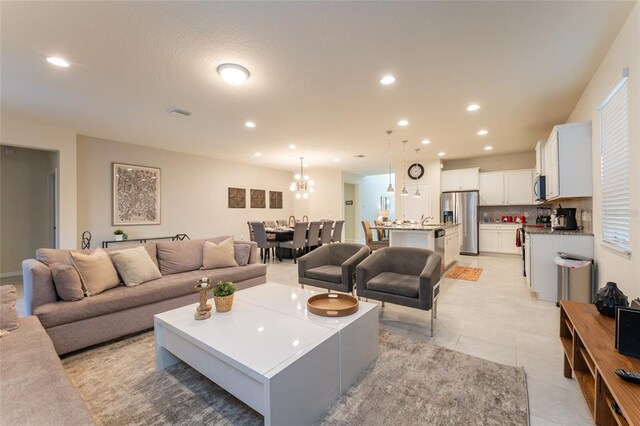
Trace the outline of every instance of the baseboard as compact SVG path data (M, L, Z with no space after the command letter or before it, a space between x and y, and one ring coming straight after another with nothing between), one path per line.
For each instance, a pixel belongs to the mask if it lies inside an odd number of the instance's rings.
M5 278L21 276L22 275L22 271L19 271L15 272L6 272L0 273L0 278Z

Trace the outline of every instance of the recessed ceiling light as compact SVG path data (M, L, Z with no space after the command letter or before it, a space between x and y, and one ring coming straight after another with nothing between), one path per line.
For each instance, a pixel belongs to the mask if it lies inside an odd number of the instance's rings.
M57 57L48 57L47 60L50 64L60 67L69 67L70 65L67 61L61 58Z
M489 151L493 149L493 147L491 146L485 146L484 149L485 151Z
M240 65L236 64L226 63L227 64L222 64L217 67L217 71L226 83L233 85L239 85L245 82L249 78L250 74L248 70L244 67Z
M256 152L254 155L257 157L261 157L262 155L262 153L260 152Z
M394 76L390 75L385 75L380 81L380 83L384 85L388 85L393 84L396 80Z
M428 139L423 139L421 143L424 145L427 145L431 143L432 142Z
M445 156L445 152L439 152L437 155L441 157L444 156Z
M287 147L291 150L295 150L296 149L296 145L292 144L291 144Z
M256 124L255 123L251 121L247 121L245 124L246 127L249 128L255 128L256 126Z
M407 126L409 124L408 120L404 119L400 120L397 124L400 126Z
M333 161L337 163L339 163L341 161L340 158L335 158Z
M469 104L466 109L471 112L476 111L480 109L480 106L477 104Z
M488 134L488 131L484 129L482 129L477 132L477 134L480 136L484 136Z

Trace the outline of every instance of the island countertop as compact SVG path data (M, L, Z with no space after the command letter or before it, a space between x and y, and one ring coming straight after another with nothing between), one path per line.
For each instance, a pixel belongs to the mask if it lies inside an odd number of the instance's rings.
M426 232L433 231L437 229L446 229L455 227L460 225L457 222L452 224L426 224L428 225L413 224L391 225L385 226L371 227L374 229L380 229L394 231L421 231Z

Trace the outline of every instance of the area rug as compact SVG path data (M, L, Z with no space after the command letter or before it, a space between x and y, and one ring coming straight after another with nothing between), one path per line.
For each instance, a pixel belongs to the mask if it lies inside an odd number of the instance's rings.
M460 266L456 266L446 274L446 278L459 279L471 281L477 281L479 278L483 270L482 268L477 268Z
M494 363L386 331L380 331L380 356L367 374L331 407L319 425L528 425L528 405L524 369ZM97 424L102 425L204 425L263 425L263 417L185 364L179 363L163 371L155 371L154 337L152 331L64 358L63 363L72 380L79 390Z

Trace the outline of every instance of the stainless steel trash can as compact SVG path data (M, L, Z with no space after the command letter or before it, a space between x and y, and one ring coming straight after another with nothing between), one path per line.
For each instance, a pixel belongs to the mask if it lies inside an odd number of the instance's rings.
M558 269L557 278L558 293L557 302L558 307L561 300L569 300L587 303L591 303L594 295L594 281L593 277L594 271L594 260L586 257L568 253L558 252L558 256L554 259Z

